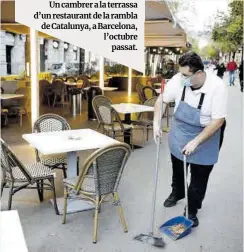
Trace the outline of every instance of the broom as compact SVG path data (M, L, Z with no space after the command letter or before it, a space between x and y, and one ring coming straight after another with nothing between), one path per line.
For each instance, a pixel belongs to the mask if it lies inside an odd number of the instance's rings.
M154 189L152 203L151 222L151 232L148 233L150 234L140 234L134 237L134 239L144 243L147 243L156 247L162 248L166 245L165 244L162 238L163 237L157 237L154 233L155 212L155 208L157 189L158 177L159 161L160 143L160 138L158 137L157 145L156 162L155 180L154 185ZM160 118L162 118L162 107L161 105Z

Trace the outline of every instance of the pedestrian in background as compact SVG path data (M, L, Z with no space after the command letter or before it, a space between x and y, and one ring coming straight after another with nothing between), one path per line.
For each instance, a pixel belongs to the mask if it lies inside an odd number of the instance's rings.
M227 70L229 73L229 85L231 86L233 85L234 87L235 76L235 72L237 69L237 65L235 61L234 62L234 58L233 56L232 61L230 61L227 65Z
M217 76L221 78L222 79L224 75L224 73L226 70L224 63L219 64L219 61L217 61L216 68L215 66L214 70L217 70Z
M243 92L243 59L239 67L239 76L240 82L241 92Z

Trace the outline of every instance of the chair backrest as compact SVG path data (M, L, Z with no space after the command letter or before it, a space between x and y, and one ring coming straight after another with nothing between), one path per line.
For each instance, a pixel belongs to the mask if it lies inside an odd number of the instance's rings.
M50 132L55 131L70 130L71 128L67 121L62 117L58 115L54 114L45 114L41 116L40 116L34 124L33 128L33 132Z
M80 75L77 79L77 83L81 83L82 87L83 88L91 86L90 85L90 83L86 75ZM82 84L81 82L82 80Z
M56 80L52 82L52 91L55 93L53 94L61 95L65 92L66 86L63 81L59 80Z
M84 164L84 168L80 174L76 185L75 190L79 191L86 176L87 175L92 175L94 178L95 188L95 192L97 196L105 195L111 193L116 192L125 166L128 159L131 153L131 149L129 145L124 143L117 143L119 144L114 144L100 149L96 151L87 158Z
M151 87L149 86L144 86L142 89L142 95L143 103L147 100L155 96L157 96L157 92Z
M3 139L1 137L0 141L1 161L1 166L3 178L3 181L6 177L7 178L12 181L14 181L14 175L19 175L17 174L22 173L26 179L27 181L31 183L32 179L32 177L26 169L25 167L19 160L14 153Z
M93 98L92 103L93 109L96 115L98 122L103 122L102 117L100 113L99 107L105 105L111 105L112 103L112 101L108 98L102 95L98 95Z
M66 78L66 82L74 82L72 83L76 82L76 79L74 77L70 76Z
M145 87L141 84L137 84L136 87L136 89L140 103L142 104L144 102L142 94L142 88Z
M159 97L154 97L156 96L153 97L149 99L144 102L144 105L154 107L156 102L158 98Z
M28 103L28 99L29 100L31 96L31 92L29 88L24 87L16 89L15 94L23 94L24 96L17 100L20 106L22 106L26 108L27 108Z
M39 92L41 96L43 93L46 93L51 90L52 87L49 81L47 80L42 79L42 80L39 81Z

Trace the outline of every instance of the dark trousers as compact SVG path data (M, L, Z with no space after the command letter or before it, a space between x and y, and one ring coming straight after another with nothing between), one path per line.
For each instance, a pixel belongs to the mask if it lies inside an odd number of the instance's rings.
M202 203L206 192L209 176L212 170L214 165L204 165L190 164L191 179L190 184L188 188L188 205L190 214L197 214L199 208L201 210ZM172 193L180 198L184 198L185 194L184 187L184 166L183 162L171 154L172 167L173 171L172 180ZM226 125L226 121L221 128L220 140L220 144L219 148L221 148L223 141L224 136L224 132ZM187 163L187 167L190 165Z
M243 74L241 74L239 75L240 81L240 85L242 93L243 91Z

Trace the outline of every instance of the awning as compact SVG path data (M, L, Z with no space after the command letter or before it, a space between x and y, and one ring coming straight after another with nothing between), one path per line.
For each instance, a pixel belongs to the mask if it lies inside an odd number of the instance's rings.
M157 21L153 22L149 21L146 21L145 24L145 46L150 47L164 46L171 47L186 47L186 41L187 43L186 35L183 29L179 27L174 27L173 23L169 21Z
M161 46L168 47L186 47L187 37L186 39L186 34L182 28L179 24L174 22L174 19L165 1L146 1L145 12L146 21L145 22L145 46L150 47L157 47Z
M160 1L160 2L153 0L149 0L151 1L146 0L145 5L145 20L168 20L173 21L173 17L167 5L164 1Z

